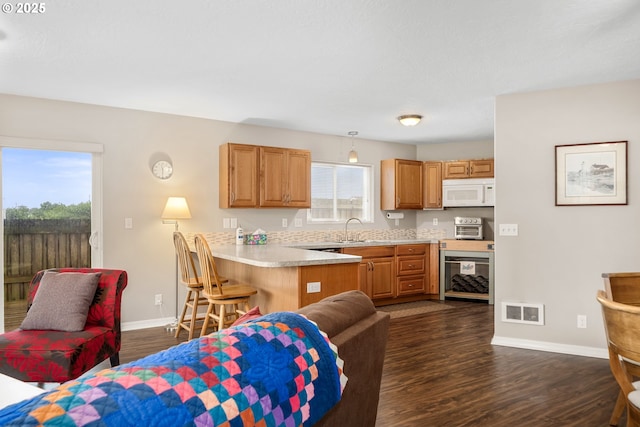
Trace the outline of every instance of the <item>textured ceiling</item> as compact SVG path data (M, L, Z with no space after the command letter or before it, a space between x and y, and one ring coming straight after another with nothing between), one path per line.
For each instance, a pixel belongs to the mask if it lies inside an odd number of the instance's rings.
M362 138L415 144L492 138L495 95L640 78L640 0L220 0L210 1L124 0L57 0L45 2L44 14L3 13L0 17L0 92L160 112L339 135L355 129ZM410 113L422 114L426 119L413 129L400 126L395 117Z

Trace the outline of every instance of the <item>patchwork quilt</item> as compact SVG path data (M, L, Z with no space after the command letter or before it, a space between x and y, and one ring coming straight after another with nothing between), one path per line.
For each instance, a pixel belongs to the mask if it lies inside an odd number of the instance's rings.
M312 426L339 401L346 381L336 349L314 323L295 313L284 312L270 314L171 348L136 361L67 382L48 392L0 410L0 426L137 426L226 426Z

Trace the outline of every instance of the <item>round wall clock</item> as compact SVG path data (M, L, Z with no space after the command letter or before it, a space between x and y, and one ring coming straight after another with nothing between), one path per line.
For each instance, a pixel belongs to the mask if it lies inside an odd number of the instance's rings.
M171 163L165 160L161 160L154 163L152 167L152 171L153 175L159 179L167 179L171 177L173 172L173 168Z

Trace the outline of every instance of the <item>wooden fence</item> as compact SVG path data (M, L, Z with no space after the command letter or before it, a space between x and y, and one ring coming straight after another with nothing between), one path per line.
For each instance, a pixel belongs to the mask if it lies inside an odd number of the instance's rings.
M89 243L91 228L91 220L4 220L4 288L5 302L25 300L27 296L28 286L35 272L46 268L63 267L91 267L91 249Z

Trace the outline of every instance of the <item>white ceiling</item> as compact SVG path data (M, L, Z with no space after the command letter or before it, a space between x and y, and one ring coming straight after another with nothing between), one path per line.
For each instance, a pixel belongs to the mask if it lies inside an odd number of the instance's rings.
M415 144L492 138L495 95L640 78L640 0L213 0L209 1L127 0L45 0L45 13L25 15L14 12L0 14L0 93L6 93L168 113L346 136L348 131L357 130L362 138ZM400 126L395 117L410 113L422 114L427 119L413 129Z

